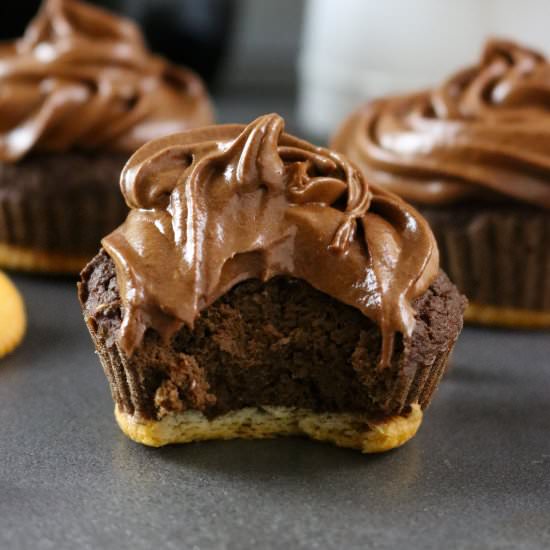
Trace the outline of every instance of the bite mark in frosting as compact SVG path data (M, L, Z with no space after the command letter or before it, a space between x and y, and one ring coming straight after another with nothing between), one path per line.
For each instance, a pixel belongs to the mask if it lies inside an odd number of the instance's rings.
M412 335L415 317L410 301L425 291L439 271L437 246L426 222L414 209L395 196L368 184L358 170L342 156L283 133L284 121L276 114L262 116L247 126L229 125L206 127L152 141L138 150L129 160L121 176L122 191L131 210L125 223L101 242L114 261L124 310L120 339L121 348L129 355L140 343L146 329L152 328L168 339L184 324L191 326L201 311L241 281L254 278L265 281L280 274L297 278L359 310L379 325L383 340L380 364L385 366L391 358L395 332Z
M550 64L541 54L510 42L496 40L488 42L478 65L458 72L436 89L403 96L391 97L370 102L351 115L332 140L332 147L344 153L359 166L366 176L406 199L421 204L445 204L472 198L483 200L515 200L550 209Z
M174 66L149 52L136 25L131 21L75 0L45 0L37 17L32 21L20 40L0 46L0 162L16 162L32 150L63 151L71 148L88 149L100 148L130 153L149 140L168 134L211 123L212 119L211 107L201 81L191 71Z

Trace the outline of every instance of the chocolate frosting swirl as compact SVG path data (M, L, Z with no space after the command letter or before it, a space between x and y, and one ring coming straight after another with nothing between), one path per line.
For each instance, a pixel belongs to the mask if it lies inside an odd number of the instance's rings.
M71 148L90 149L102 148L130 153L151 139L200 125L209 124L212 120L211 108L200 80L188 70L175 67L148 52L138 28L130 21L74 0L46 0L36 18L32 21L21 39L0 46L0 162L15 162L32 150L63 151Z
M368 185L358 170L342 156L283 133L285 121L276 114L262 116L247 126L236 125L212 126L158 139L143 146L130 158L121 176L121 187L131 211L125 223L101 242L115 263L124 312L120 345L127 354L135 350L148 326L168 338L184 324L191 326L200 312L239 282L255 277L264 281L279 274L303 279L316 288L359 310L380 325L383 337L381 364L386 364L391 357L395 331L411 336L415 324L411 300L425 291L438 273L438 253L434 238L425 220L412 208L396 196Z
M409 95L377 100L363 106L347 120L332 140L332 146L354 160L367 176L408 200L423 204L446 204L474 198L482 200L512 200L550 208L550 65L541 54L507 41L489 41L478 65L458 72L436 89Z

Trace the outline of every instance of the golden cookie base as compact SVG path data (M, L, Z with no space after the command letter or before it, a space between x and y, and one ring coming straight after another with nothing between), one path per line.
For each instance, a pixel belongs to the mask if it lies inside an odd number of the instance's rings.
M43 251L0 243L0 267L7 269L21 271L36 273L61 274L78 274L89 261L92 257L88 256L70 255L46 251Z
M115 417L121 429L130 439L148 446L159 447L168 444L217 439L227 439L242 438L251 439L281 436L306 436L315 440L329 442L341 447L356 449L364 453L379 453L401 446L415 435L421 423L423 415L420 405L414 404L410 413L405 416L395 416L384 420L373 421L360 414L338 413L315 413L310 410L281 407L249 407L227 413L210 421L199 411L189 411L167 415L158 421L141 421L115 407Z
M469 323L499 327L514 328L537 329L550 328L550 312L540 312L536 311L492 306L470 303L467 308L464 317L465 321Z
M13 351L22 340L26 329L26 317L23 299L13 284L7 276L0 271L0 358Z

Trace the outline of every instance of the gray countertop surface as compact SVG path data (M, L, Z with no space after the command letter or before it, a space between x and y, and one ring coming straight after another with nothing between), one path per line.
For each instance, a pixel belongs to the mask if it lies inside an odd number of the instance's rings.
M27 301L29 325L25 342L15 353L0 361L0 549L151 548L221 549L462 548L550 548L550 334L467 328L458 343L451 370L443 382L416 438L399 450L373 457L301 439L213 442L156 449L145 448L126 439L116 426L107 383L83 322L75 294L74 281L22 276L13 277Z
M439 390L417 437L401 449L377 457L299 439L200 443L159 449L145 448L126 439L115 425L108 386L81 317L73 282L18 276L14 278L28 303L29 331L22 347L0 362L0 548L50 549L79 548L187 548L191 549L306 548L550 548L550 339L548 334L466 328L455 351L452 368Z

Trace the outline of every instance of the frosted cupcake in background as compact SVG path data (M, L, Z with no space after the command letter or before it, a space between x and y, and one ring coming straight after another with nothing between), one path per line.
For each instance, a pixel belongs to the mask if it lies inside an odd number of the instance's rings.
M346 120L332 139L331 146L351 158L370 180L398 194L415 205L429 221L438 241L442 266L471 302L465 316L468 321L494 325L526 327L550 327L550 181L550 64L540 53L511 42L495 40L488 42L478 63L453 75L439 87L431 90L374 100L362 106Z
M149 52L138 28L133 22L75 0L46 0L21 39L0 46L0 266L16 269L51 272L76 272L94 255L101 238L123 220L127 212L118 187L119 174L128 157L140 146L151 139L213 122L212 109L203 85L199 78L189 70L175 66Z

